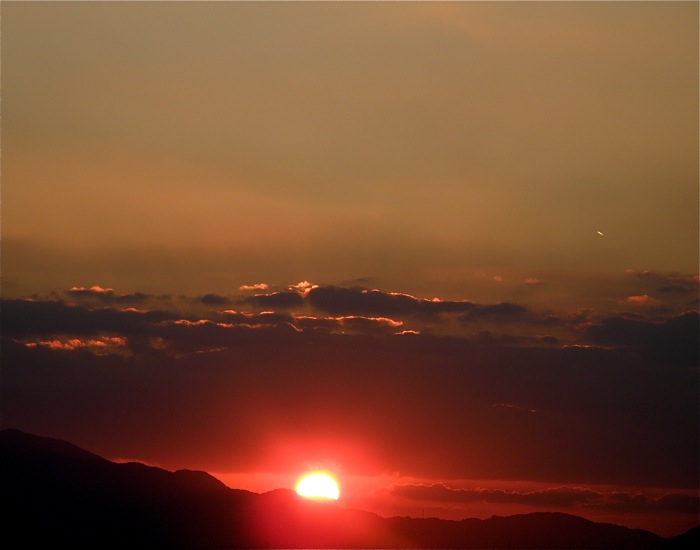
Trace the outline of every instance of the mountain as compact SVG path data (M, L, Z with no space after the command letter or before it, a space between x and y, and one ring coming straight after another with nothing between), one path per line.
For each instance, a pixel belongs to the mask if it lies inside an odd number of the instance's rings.
M4 504L1 544L6 548L31 548L66 545L72 548L169 549L258 548L462 548L643 549L656 550L695 547L700 535L698 528L678 537L664 539L650 532L594 522L568 514L542 513L457 521L409 518L383 518L372 513L344 508L336 503L317 502L300 498L294 492L282 489L261 494L231 489L204 472L184 470L171 472L137 463L114 463L66 442L40 437L15 430L2 430L0 434L0 479Z

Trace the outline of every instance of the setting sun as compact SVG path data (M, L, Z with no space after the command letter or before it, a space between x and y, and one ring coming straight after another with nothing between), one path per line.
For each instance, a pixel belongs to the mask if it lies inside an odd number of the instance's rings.
M337 482L328 474L321 472L313 472L303 476L298 483L296 489L297 494L304 497L309 498L337 500L339 497L339 488Z

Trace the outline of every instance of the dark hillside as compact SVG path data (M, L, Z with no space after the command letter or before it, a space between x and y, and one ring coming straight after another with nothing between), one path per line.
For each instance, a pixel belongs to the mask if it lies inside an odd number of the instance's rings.
M262 494L230 489L206 473L186 470L171 472L135 463L116 464L68 443L5 429L0 434L0 480L4 505L2 547L23 548L66 545L72 548L188 549L239 548L456 548L608 549L663 550L694 546L699 534L698 528L678 537L663 539L650 532L594 522L566 514L544 513L455 521L407 518L385 518L363 511L347 509L336 503L322 503L302 499L291 491L282 489Z

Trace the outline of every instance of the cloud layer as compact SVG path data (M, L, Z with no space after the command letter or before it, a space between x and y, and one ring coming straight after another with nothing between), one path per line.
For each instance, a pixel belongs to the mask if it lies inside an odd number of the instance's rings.
M452 507L468 514L480 506L568 509L584 514L671 515L687 519L698 504L687 492L698 486L698 311L685 308L697 295L695 278L629 273L627 286L618 288L608 310L538 308L513 301L493 303L420 297L367 287L303 283L279 286L255 284L229 295L209 294L194 296L120 292L99 286L71 288L60 294L1 301L3 381L0 398L4 425L74 441L107 456L129 456L170 468L197 468L218 472L277 472L288 476L311 467L331 467L355 476L393 475L410 479L433 480L431 484L396 483L374 495L400 514L413 501L423 501L437 511ZM529 490L455 486L450 479L506 480L544 484L544 489ZM641 290L661 304L625 300ZM603 491L601 485L622 487Z
M107 288L71 288L61 298L3 300L2 310L4 372L3 413L4 421L44 431L65 425L91 439L96 437L93 421L99 417L114 435L111 445L128 444L131 425L143 436L178 417L181 444L167 435L145 442L144 454L160 457L164 445L175 456L187 456L217 470L248 468L260 460L280 469L297 467L276 462L275 448L285 438L299 438L299 448L291 460L304 460L304 444L343 439L361 442L367 454L361 468L454 478L519 479L688 487L697 483L697 419L698 311L669 312L665 314L540 312L515 303L479 304L467 300L445 301L358 287L311 285L256 295L193 297L117 293ZM193 448L185 442L206 435L208 447Z

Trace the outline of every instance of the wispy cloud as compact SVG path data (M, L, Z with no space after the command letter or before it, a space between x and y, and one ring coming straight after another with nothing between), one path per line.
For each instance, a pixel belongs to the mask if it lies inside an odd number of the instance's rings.
M249 291L266 290L269 288L269 285L265 283L254 283L256 284L246 285L248 284L239 286L239 290L245 291Z
M392 496L428 502L461 503L483 502L498 504L510 503L535 507L558 508L592 508L600 510L613 510L619 512L632 514L666 512L696 515L700 507L700 500L697 495L693 495L686 492L674 492L652 495L639 492L602 491L579 487L558 487L533 491L510 491L480 488L474 489L452 488L440 483L428 485L398 484L382 489Z

